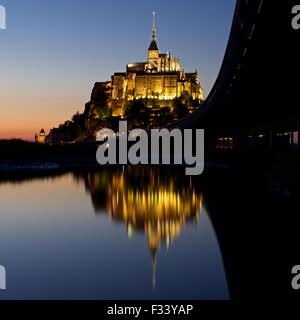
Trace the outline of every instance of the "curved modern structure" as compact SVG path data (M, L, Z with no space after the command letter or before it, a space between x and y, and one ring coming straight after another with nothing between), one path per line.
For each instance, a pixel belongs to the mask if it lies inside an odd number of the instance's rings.
M211 133L219 135L231 135L236 138L245 133L268 133L271 128L275 132L294 132L299 131L300 108L296 104L298 93L298 83L294 82L294 77L299 77L299 65L298 61L300 52L296 45L300 37L300 32L293 30L291 23L293 17L292 8L296 1L237 0L231 33L221 70L213 87L202 108L191 116L176 124L179 128L203 128Z
M293 18L292 9L298 1L237 0L231 33L223 63L215 84L201 109L189 117L179 122L175 126L181 128L204 128L209 141L215 141L221 137L230 137L238 145L247 144L254 137L265 137L272 147L273 138L288 133L290 139L299 136L300 107L298 103L299 99L300 51L298 46L300 38L300 31L293 30L291 22ZM291 282L291 271L293 266L300 263L295 259L298 250L297 245L299 204L295 197L284 196L284 191L270 191L275 183L269 180L265 172L255 172L249 168L242 173L216 173L215 178L210 175L205 184L209 186L205 195L209 212L213 213L211 217L221 245L232 298L236 299L247 298L299 298L299 292L292 291Z

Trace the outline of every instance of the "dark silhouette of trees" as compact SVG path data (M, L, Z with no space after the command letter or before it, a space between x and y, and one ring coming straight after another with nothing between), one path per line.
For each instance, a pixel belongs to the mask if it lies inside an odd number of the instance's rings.
M173 109L172 113L173 117L173 120L179 120L187 116L189 113L188 107L183 103L182 98L175 98L173 102Z
M106 103L99 105L95 105L95 110L96 118L103 120L104 120L108 119L112 117L112 115L111 108L110 110Z
M125 112L124 114L125 118L128 122L129 127L131 128L136 127L141 128L148 128L149 122L150 113L149 108L147 108L145 101L141 99L138 100L128 101L125 107Z

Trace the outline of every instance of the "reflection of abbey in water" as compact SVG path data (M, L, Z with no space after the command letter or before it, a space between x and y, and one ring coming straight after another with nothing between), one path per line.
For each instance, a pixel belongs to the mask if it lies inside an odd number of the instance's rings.
M162 242L168 246L179 236L186 222L191 222L198 223L198 219L202 206L202 195L196 191L192 184L191 180L187 180L185 184L177 182L175 177L170 174L163 173L159 168L139 167L125 167L124 170L98 172L85 175L85 184L91 195L94 207L97 212L106 212L116 221L123 221L127 226L129 238L133 236L134 232L138 232L142 231L147 237L150 250L152 255L153 271L153 284L155 287L156 257L157 252Z

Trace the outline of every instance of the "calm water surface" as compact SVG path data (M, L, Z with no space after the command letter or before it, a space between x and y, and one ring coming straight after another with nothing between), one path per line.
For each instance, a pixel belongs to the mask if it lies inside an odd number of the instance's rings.
M0 182L0 264L6 267L7 275L7 291L0 291L0 299L183 299L229 299L229 292L220 249L200 187L194 185L193 181L182 174L155 168L132 168L128 167L94 172L74 172L40 177L32 176L17 181L9 178Z

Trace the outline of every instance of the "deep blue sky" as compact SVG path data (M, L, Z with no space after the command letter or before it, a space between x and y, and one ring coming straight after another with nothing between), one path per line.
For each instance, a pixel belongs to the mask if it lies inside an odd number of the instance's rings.
M230 30L236 0L189 0L181 1L159 0L113 0L0 0L0 4L5 6L7 11L7 30L0 32L0 68L1 72L0 83L0 136L29 136L42 127L48 128L65 120L78 110L82 111L85 102L89 100L91 90L94 82L108 80L113 72L125 70L127 62L144 61L151 37L152 10L157 12L158 43L162 52L170 51L174 56L179 57L186 71L193 71L198 68L206 96L215 80L222 61Z

